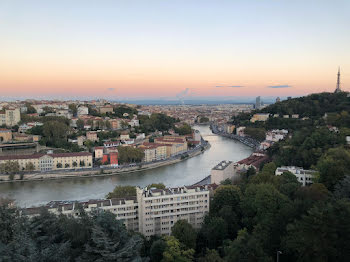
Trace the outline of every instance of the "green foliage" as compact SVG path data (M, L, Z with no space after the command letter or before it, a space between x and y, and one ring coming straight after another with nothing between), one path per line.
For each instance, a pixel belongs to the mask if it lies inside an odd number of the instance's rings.
M350 254L350 201L338 200L322 205L317 205L311 209L308 213L298 220L293 223L288 225L287 230L287 234L283 241L288 255L295 261L348 261Z
M45 210L38 216L31 218L21 216L17 209L4 205L0 205L0 261L46 261L50 262L71 261L141 261L140 252L140 248L142 244L142 240L138 235L127 232L121 221L116 220L114 214L107 212L103 212L93 213L90 217L82 209L78 218L70 217L62 215L57 216Z
M175 128L175 132L179 134L180 135L187 135L192 134L192 129L190 125L186 123L184 123L181 127L177 128Z
M347 175L347 176L337 183L335 187L334 194L335 197L340 199L345 198L350 199L350 175Z
M118 160L120 164L131 163L137 163L142 161L144 157L144 151L141 149L128 146L122 147L124 146L119 146L118 149Z
M245 134L259 141L261 141L265 140L266 134L266 130L262 128L246 127L246 129L244 131Z
M222 262L224 261L220 256L216 250L212 249L213 250L207 249L204 255L200 257L199 256L198 262Z
M200 122L201 123L205 123L209 122L209 118L207 117L200 117L199 123Z
M75 104L69 104L68 106L74 116L78 115L77 114L77 105Z
M319 169L320 176L319 180L330 190L333 190L334 186L347 175L350 175L350 152L343 148L333 148L328 150L324 156L318 161L317 166L318 171Z
M154 241L151 246L150 251L150 257L151 261L158 262L160 262L163 258L163 254L167 246L166 241L165 243L164 239L159 239L155 241Z
M149 188L155 188L160 189L164 189L167 187L162 183L153 183L151 184L150 184L146 187Z
M191 225L186 221L188 220L178 220L173 226L171 229L172 235L173 236L181 242L179 243L181 243L188 248L191 248L195 250L197 233L196 232Z
M83 130L84 128L84 121L80 119L79 118L76 122L77 127L79 130Z
M224 240L228 238L228 228L227 224L223 218L209 215L211 216L206 216L204 220L204 223L198 233L197 244L197 249L200 253L206 250L206 248L213 249L215 249L219 247L223 244Z
M192 261L193 257L195 251L192 249L188 249L181 244L175 237L171 236L165 236L164 239L166 243L166 247L164 252L163 253L163 257L162 262L188 262Z
M137 128L137 132L145 133L147 134L151 132L160 131L167 131L170 129L174 128L174 123L178 121L177 120L164 114L160 113L155 113L150 116L151 117L145 116L138 116L140 121L140 127Z
M107 194L106 198L110 199L113 198L122 198L132 196L136 196L136 187L134 186L116 186L113 191Z
M129 114L129 118L131 118L134 116L132 115L137 115L138 113L137 109L123 105L119 106L114 107L114 112L113 116L120 117L118 118L123 118L123 114L125 113Z
M274 261L265 252L258 238L253 235L248 233L248 230L245 228L238 232L238 236L235 240L228 243L224 250L225 256L225 261L244 261L259 262L261 261L270 262Z
M4 163L0 164L0 173L3 174L8 174L12 175L18 173L19 171L19 165L18 161L7 161ZM14 177L12 176L11 176L12 178Z

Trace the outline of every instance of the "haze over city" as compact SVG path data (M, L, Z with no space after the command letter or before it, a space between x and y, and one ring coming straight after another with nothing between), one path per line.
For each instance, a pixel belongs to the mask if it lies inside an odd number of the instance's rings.
M88 99L95 98L124 99L202 99L215 98L219 100L230 98L243 99L259 95L269 97L299 96L319 92L334 90L337 70L340 65L342 76L342 88L346 91L350 78L350 46L349 21L350 1L200 1L150 1L33 1L5 0L0 3L1 26L0 31L0 99L33 98L75 98Z

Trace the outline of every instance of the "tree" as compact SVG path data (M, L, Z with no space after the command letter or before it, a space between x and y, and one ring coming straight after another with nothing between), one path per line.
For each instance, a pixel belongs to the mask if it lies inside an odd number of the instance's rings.
M77 167L78 164L76 164L78 163L74 161L72 165L74 166L72 167Z
M293 174L289 172L284 172L282 175L278 176L279 183L278 190L282 193L289 197L290 199L294 199L294 197L297 191L301 186L301 184L297 179L297 177Z
M350 175L347 175L347 176L337 183L335 187L334 194L335 197L341 199L341 198L345 198L350 199Z
M222 262L224 261L220 256L216 250L212 249L207 249L204 255L204 256L199 257L198 262Z
M185 247L195 249L197 233L196 232L191 225L186 221L188 220L178 220L173 226L171 229L172 235L173 236L181 242Z
M320 182L324 184L328 189L332 191L335 185L347 175L350 175L350 155L349 151L343 148L332 148L327 151L317 163L317 168L320 174Z
M106 197L107 199L116 198L122 198L132 196L136 196L136 187L134 186L116 186L113 191L108 193Z
M86 166L85 165L85 161L83 160L81 161L80 161L79 165L82 167Z
M25 166L25 170L28 171L34 171L35 169L34 164L32 162L28 162Z
M65 165L65 168L69 168L70 166L67 162Z
M227 239L228 235L228 228L227 224L224 219L220 217L216 217L206 216L204 220L204 223L200 230L198 234L197 243L197 249L202 252L206 250L206 248L213 249L215 249L222 245L224 240Z
M164 189L166 188L164 184L162 183L153 183L149 185L148 184L147 188L151 188Z
M274 261L264 251L261 245L259 240L254 236L248 233L247 229L245 228L238 232L238 235L236 239L228 244L225 248L225 261L247 261L254 262L254 261L258 262L263 261L270 262Z
M159 240L154 241L151 246L150 251L150 257L151 261L158 262L160 262L163 258L163 254L167 246L166 242L162 239L157 239Z
M209 122L209 118L207 117L200 117L200 121L198 122L202 123L206 123Z
M175 237L171 236L165 236L164 239L166 243L166 247L164 252L163 253L163 257L162 262L188 262L192 261L194 253L194 249L185 249L185 248Z
M143 160L144 156L144 152L142 149L138 148L131 147L129 146L124 146L126 147L119 146L118 149L118 160L120 164L129 163L141 162Z
M239 205L242 195L241 191L240 190L237 186L229 185L222 185L216 189L213 200L212 201L210 207L210 212L213 213L218 213L222 207L223 208L225 206L229 206L233 208L235 210L239 209Z
M292 222L295 213L291 201L286 196L282 194L271 184L250 184L247 188L240 206L241 206L243 217L243 222L248 231L253 233L258 239L267 253L272 252L279 247L280 237L284 234L286 226L290 220Z
M79 119L76 121L77 128L80 130L83 130L84 129L84 125L85 125L83 120Z
M61 163L57 163L56 167L58 168L62 168L62 164Z
M259 141L264 141L266 136L266 130L265 130L261 128L246 127L244 131L245 134Z
M308 213L298 220L293 223L288 225L287 230L287 234L284 239L284 243L287 253L291 260L296 261L347 261L350 255L350 202L345 200L338 200L321 205L317 205L311 209Z
M177 128L175 128L175 132L179 134L180 135L185 135L192 134L192 129L190 125L186 123L184 123L181 127Z
M71 111L74 117L75 116L77 115L77 105L75 104L69 104L68 106Z

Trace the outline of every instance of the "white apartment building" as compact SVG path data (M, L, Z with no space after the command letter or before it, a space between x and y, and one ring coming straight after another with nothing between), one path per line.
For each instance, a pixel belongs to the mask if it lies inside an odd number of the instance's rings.
M84 106L79 106L77 109L77 114L78 116L87 115L89 114L89 110L88 107Z
M277 142L284 139L288 134L288 130L283 129L279 130L277 128L276 130L272 130L267 132L266 135L266 140L268 141Z
M205 216L209 211L209 190L208 186L191 186L189 187L158 189L152 188L148 189L137 188L137 200L139 204L138 212L139 222L139 232L148 237L155 235L170 235L172 226L179 220L187 220L193 227L198 229L200 228Z
M138 204L136 201L136 197L128 197L126 198L105 199L99 200L92 200L80 202L76 201L52 201L44 206L48 211L57 215L62 214L69 216L77 217L81 211L80 207L83 208L85 212L89 213L98 209L108 211L116 215L116 219L122 221L128 230L138 231L139 222L138 221ZM22 214L32 217L40 214L41 207L33 207L31 208L27 208L22 210Z
M209 185L207 186L192 186L177 188L156 189L154 188L146 189L136 188L137 197L132 197L113 199L90 200L81 202L75 201L52 201L43 207L48 209L48 211L58 215L61 214L77 217L82 207L88 213L98 209L102 210L109 211L116 215L116 219L123 221L127 229L139 232L148 237L155 235L170 235L172 226L179 220L186 220L195 228L200 228L205 216L209 211L209 195L214 186ZM22 214L31 217L38 215L42 207L23 208Z
M290 166L283 166L278 168L277 168L275 172L275 175L281 175L285 172L290 172L295 175L300 183L302 183L303 186L309 185L313 183L313 179L316 172L317 171L311 170L304 170L304 169L300 167Z
M238 163L235 163L231 161L221 161L220 163L213 168L212 169L210 175L211 183L215 184L219 184L223 181L227 179L229 179L235 181L239 181L241 177L241 173L247 171L247 169L251 166L249 165L242 164Z

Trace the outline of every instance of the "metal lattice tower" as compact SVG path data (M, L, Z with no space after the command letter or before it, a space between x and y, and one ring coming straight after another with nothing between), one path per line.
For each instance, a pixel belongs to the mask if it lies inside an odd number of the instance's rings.
M343 92L342 91L340 87L340 67L338 68L337 79L337 83L335 91L335 93Z

